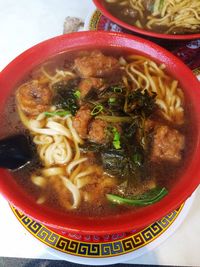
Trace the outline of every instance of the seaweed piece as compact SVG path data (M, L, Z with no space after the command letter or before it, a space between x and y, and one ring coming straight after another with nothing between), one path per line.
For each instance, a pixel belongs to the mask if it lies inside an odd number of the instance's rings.
M56 107L60 109L64 109L70 111L72 115L75 115L79 107L76 95L77 88L79 81L79 79L74 79L67 82L59 82L55 84L54 83L53 90L55 91L55 95L53 99L53 103Z
M152 114L156 107L155 99L156 95L156 93L153 93L151 96L146 89L142 93L141 89L137 89L129 94L128 97L128 113L131 113L135 115L139 115L147 118L148 117Z
M101 151L101 158L104 170L108 173L115 176L125 179L133 179L139 178L139 176L136 165L135 164L131 157L128 156L124 149L115 149L112 148Z
M97 153L105 149L105 145L104 144L100 144L92 142L85 142L84 144L80 146L80 149L85 152L97 152Z
M84 100L85 101L93 101L91 100L95 101L93 100L98 100L98 92L96 88L91 88L87 94L85 95Z

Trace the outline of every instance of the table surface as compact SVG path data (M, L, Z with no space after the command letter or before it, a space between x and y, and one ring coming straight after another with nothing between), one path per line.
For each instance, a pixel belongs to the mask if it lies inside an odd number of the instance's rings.
M22 0L0 0L0 71L13 59L22 52L37 43L49 38L62 34L64 21L67 16L73 16L85 19L91 4L91 0L36 0L32 1ZM200 266L200 255L199 251L200 243L200 189L197 189L194 201L186 219L171 237L158 247L152 251L140 257L130 261L127 263L139 264L197 266ZM0 196L0 234L1 238L0 245L0 257L21 257L28 258L55 259L55 257L48 253L45 246L26 232L19 223L11 212L8 204L2 196Z

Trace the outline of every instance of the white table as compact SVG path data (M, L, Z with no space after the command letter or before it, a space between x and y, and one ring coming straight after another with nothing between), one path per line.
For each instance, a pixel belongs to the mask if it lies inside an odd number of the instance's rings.
M36 0L32 1L22 0L0 0L0 70L4 68L8 63L23 51L37 43L49 38L62 34L63 30L63 23L66 16L73 16L80 17L84 19L87 15L92 0ZM174 234L168 240L151 252L144 255L129 262L129 263L146 264L197 266L200 265L200 255L199 251L200 243L200 188L196 193L194 202L186 219ZM16 257L33 258L56 259L46 251L45 246L29 235L16 219L10 210L7 202L0 195L0 257ZM12 245L10 242L10 237L12 237Z

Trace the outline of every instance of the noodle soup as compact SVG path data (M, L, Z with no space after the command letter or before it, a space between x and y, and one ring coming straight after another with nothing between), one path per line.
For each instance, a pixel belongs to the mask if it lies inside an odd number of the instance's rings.
M143 29L155 32L167 34L183 34L200 33L200 0L192 0L194 1L187 0L183 1L175 0L167 1L169 0L103 0L104 5L109 12L114 16L123 21L129 24L137 27Z
M67 53L60 54L32 70L16 89L14 97L18 116L21 124L19 131L23 131L30 136L35 146L36 159L32 164L14 173L17 180L39 205L45 205L62 211L92 216L116 214L132 209L136 210L148 205L152 205L165 197L180 177L193 145L189 137L190 114L184 100L185 97L179 83L166 72L164 64L159 64L146 57L136 54L124 53L114 49L110 50L92 50ZM11 113L10 117L11 121L17 112ZM185 149L187 145L187 154Z

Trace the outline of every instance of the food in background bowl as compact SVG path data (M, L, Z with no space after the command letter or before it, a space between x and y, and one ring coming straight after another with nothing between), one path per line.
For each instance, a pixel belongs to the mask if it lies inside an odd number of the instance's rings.
M199 102L198 82L189 70L175 57L161 48L142 39L122 34L98 32L83 32L55 38L35 46L17 58L2 72L1 81L3 89L1 103L4 125L3 130L8 132L12 126L12 133L18 131L24 132L31 137L36 146L35 161L14 173L2 169L0 183L2 193L16 206L28 215L54 228L85 233L104 233L125 231L143 226L159 218L178 206L191 194L198 184L199 136ZM113 219L117 219L118 223L113 226Z
M167 0L94 0L94 2L101 11L107 16L124 27L137 32L148 35L163 38L185 39L194 38L199 38L200 34L200 2L197 0L192 1L188 0L184 1L174 0L169 1Z

